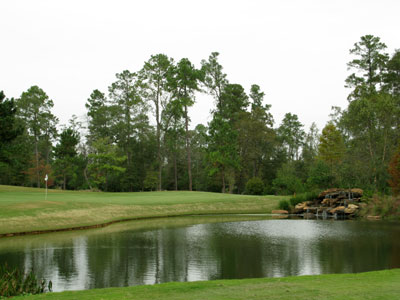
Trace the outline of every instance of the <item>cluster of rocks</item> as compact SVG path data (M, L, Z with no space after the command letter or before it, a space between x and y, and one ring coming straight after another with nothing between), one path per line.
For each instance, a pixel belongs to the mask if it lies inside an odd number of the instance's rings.
M331 188L320 193L316 199L299 203L294 207L293 214L300 214L307 218L314 217L319 217L326 218L330 217L339 218L350 218L356 216L360 208L364 204L360 203L363 194L363 190L358 188L350 189Z

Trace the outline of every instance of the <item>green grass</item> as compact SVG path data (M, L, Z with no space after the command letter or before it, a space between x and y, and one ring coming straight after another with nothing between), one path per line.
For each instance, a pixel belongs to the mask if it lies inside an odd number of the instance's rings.
M44 294L24 297L16 297L12 299L34 300L71 299L87 300L92 299L131 299L152 300L156 299L185 300L201 300L205 299L210 300L244 299L248 300L265 299L271 300L276 299L349 299L355 300L376 299L400 299L400 269L354 274L343 274L274 278L234 280L222 280L201 282L175 283L119 288L95 289L91 290Z
M254 196L199 192L152 192L130 193L110 193L81 191L79 192L71 191L49 190L46 201L44 189L26 188L0 185L0 234L41 230L51 230L100 224L120 220L199 214L244 213L268 213L277 208L279 201L287 197L269 196Z

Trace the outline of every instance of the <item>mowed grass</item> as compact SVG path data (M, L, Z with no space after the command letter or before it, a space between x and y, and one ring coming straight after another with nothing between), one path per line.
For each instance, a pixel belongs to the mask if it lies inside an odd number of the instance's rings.
M272 196L255 196L200 192L171 192L105 193L101 192L48 190L48 194L45 200L45 189L28 188L0 185L0 234L69 228L102 224L113 221L157 217L204 214L255 213L269 213L278 206L279 201L286 197Z
M350 299L354 300L377 299L400 299L400 269L354 274L343 274L274 278L234 280L223 280L200 282L178 283L169 283L153 285L119 288L97 289L78 291L45 294L33 296L16 297L12 299L38 300L43 299L49 300L56 299L84 300L95 299L113 300L130 299L152 300L156 299L185 300L225 300L244 299L248 300L299 299L332 299Z

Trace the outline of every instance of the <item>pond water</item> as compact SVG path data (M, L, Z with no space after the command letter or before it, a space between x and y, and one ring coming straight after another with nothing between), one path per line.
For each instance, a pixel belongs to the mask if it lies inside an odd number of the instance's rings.
M173 281L189 281L238 278L273 277L313 274L362 272L400 267L400 227L398 223L347 221L295 220L286 219L278 220L257 217L220 217L210 216L208 217L186 217L122 223L100 229L0 239L0 264L6 262L10 266L17 266L28 270L33 269L37 276L52 280L54 291L86 289L159 283Z

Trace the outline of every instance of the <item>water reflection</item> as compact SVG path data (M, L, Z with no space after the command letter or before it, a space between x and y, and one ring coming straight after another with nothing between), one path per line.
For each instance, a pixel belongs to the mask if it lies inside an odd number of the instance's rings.
M0 263L7 262L9 265L23 267L27 270L33 269L38 276L53 280L54 291L161 283L171 281L189 281L231 278L273 277L310 274L358 272L400 267L400 230L398 225L379 222L375 223L296 220L258 220L244 221L239 218L211 217L187 217L147 222L131 222L96 230L4 239L0 239Z

